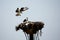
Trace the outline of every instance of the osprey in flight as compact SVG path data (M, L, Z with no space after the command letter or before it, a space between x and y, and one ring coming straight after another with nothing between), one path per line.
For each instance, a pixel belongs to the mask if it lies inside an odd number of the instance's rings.
M16 10L16 14L17 12L16 16L21 16L21 14L24 10L25 11L29 9L27 7L23 7L19 9L18 7Z

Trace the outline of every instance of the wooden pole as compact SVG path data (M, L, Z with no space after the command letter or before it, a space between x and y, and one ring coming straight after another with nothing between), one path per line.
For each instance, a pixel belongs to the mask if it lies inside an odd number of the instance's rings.
M28 40L34 40L33 34L30 34L30 39Z

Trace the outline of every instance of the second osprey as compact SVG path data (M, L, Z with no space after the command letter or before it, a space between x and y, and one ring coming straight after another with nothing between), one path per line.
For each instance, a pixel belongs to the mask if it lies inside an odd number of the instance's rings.
M15 12L17 13L16 16L21 16L21 14L24 10L25 11L29 9L27 7L23 7L19 9L18 7Z

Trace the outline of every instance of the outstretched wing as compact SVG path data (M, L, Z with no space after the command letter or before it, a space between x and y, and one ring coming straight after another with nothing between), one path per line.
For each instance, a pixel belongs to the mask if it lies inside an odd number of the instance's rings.
M25 11L29 9L26 7L22 7L20 10L21 14L24 10Z

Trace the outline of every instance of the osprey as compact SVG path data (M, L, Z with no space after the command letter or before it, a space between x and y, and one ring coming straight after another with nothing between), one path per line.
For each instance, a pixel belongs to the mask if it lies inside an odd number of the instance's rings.
M23 7L19 9L18 7L16 10L16 14L17 12L16 16L21 16L21 14L24 10L25 11L29 9L27 7Z

